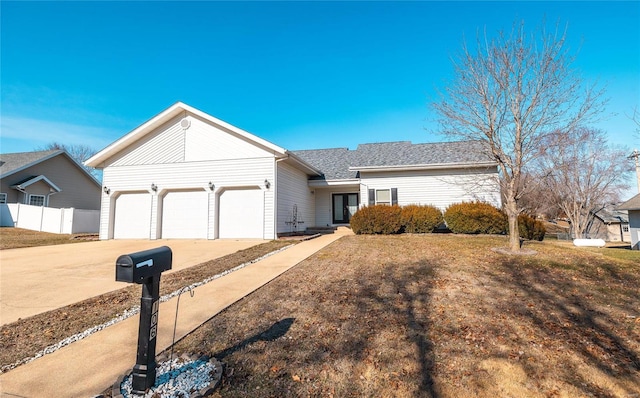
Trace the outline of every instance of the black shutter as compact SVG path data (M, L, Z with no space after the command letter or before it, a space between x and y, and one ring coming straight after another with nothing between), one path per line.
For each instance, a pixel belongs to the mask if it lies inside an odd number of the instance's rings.
M391 188L391 204L393 205L397 205L398 203L397 192L397 188Z
M370 206L375 205L375 190L373 189L369 189L368 192L368 203Z

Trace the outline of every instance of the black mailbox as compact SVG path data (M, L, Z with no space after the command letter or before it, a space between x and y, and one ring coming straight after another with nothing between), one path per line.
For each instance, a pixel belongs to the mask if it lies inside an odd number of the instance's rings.
M143 284L147 278L152 277L172 268L172 252L170 248L166 246L162 246L157 248L119 256L116 262L116 281Z
M154 385L156 380L156 364L155 360L156 340L158 330L159 288L161 273L172 268L172 250L166 246L119 256L116 261L116 281L142 284L142 295L140 303L140 314L136 363L132 370L132 391L137 394L144 394L146 390Z

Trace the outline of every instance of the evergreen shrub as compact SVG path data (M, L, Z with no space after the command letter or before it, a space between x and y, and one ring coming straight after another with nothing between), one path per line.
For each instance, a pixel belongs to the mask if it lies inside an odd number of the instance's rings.
M498 209L488 203L477 201L472 202L465 202L453 204L448 207L444 214L444 219L449 229L454 233L477 234L505 234L508 226L506 215Z
M518 225L519 233L520 237L525 239L542 241L546 233L546 229L541 221L537 220L530 216L526 214L520 214L518 217Z
M373 205L359 209L352 217L350 222L353 232L357 234L396 234L400 232L402 227L401 220L401 208L396 205Z
M408 205L401 208L401 224L404 232L409 233L432 233L443 221L443 216L441 211L434 206L428 205Z

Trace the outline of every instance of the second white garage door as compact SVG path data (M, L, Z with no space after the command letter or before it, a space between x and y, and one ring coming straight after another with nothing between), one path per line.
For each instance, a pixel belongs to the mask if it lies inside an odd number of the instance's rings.
M196 191L182 191L168 192L162 200L162 211L161 238L166 239L178 238L179 239L207 239L209 205L208 200L208 193L202 190Z
M219 238L254 238L263 239L264 233L264 215L263 217L264 195L261 189L239 189L235 190L226 190L220 195L219 204Z
M114 239L150 239L151 209L151 194L146 193L129 193L123 194L116 198L113 235Z

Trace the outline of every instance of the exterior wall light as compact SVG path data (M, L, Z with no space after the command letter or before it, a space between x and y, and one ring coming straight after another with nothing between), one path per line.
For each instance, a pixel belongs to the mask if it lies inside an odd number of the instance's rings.
M157 192L158 188L156 184L152 183L151 185L151 189L153 192Z
M210 181L208 184L209 189L212 191L215 189L215 185L214 183Z
M271 183L266 179L264 180L264 184L267 190L268 189L269 189L271 185Z
M110 194L111 190L106 186L103 187L103 192L108 195Z

